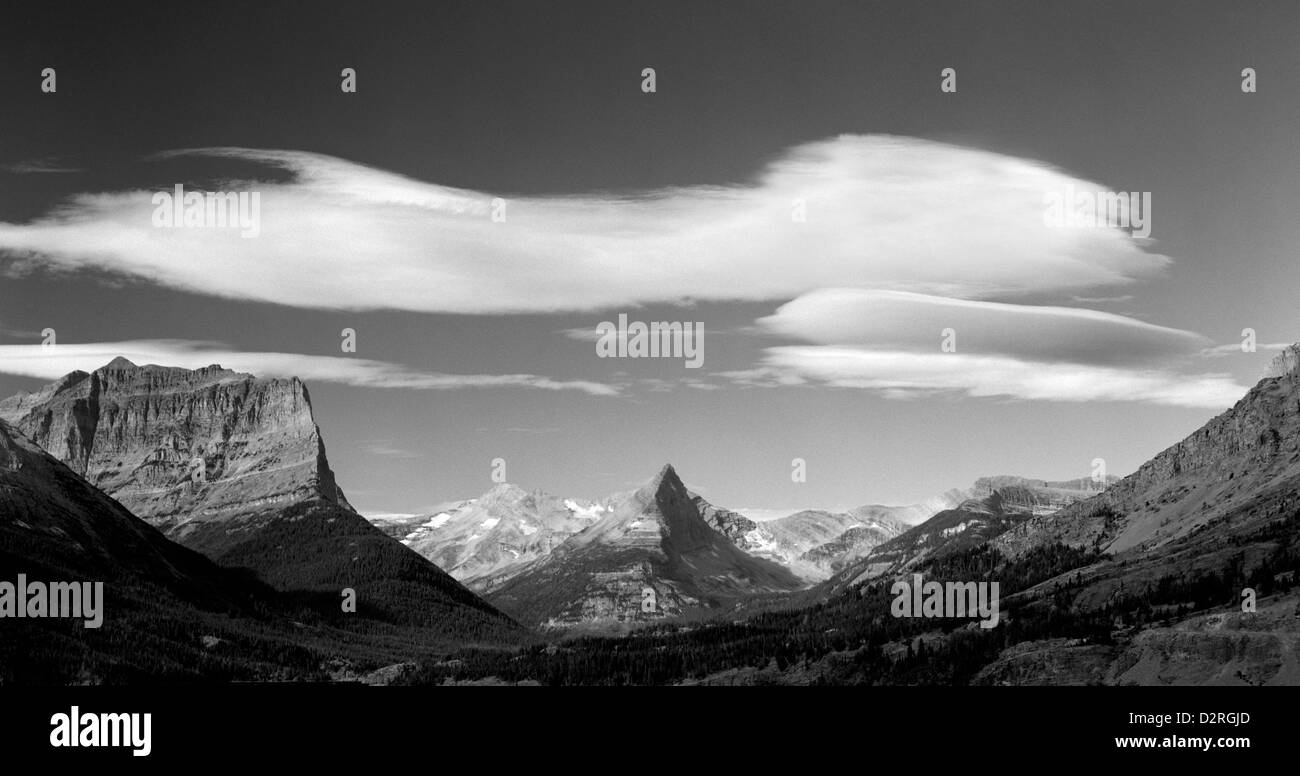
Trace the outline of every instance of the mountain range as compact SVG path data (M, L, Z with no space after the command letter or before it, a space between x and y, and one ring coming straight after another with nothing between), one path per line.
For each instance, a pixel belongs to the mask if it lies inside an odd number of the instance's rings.
M508 662L484 658L471 671L424 666L418 681L463 681L485 676L520 678L543 676L552 683L865 684L1300 684L1300 442L1300 346L1284 350L1264 377L1237 404L1124 478L1105 483L1028 481L1003 477L984 480L969 498L877 547L821 584L789 595L785 601L727 613L710 627L660 625L636 638L591 640L552 653L519 655ZM986 630L963 618L901 618L893 615L893 582L916 574L930 581L998 581L1001 587L999 626ZM720 523L748 530L749 526L724 513Z
M14 623L0 649L0 682L140 681L152 676L243 679L339 677L402 661L415 682L494 677L586 682L601 665L600 681L963 683L1300 683L1300 606L1291 590L1300 566L1300 351L1293 345L1237 404L1121 479L1052 481L990 476L921 505L804 512L762 522L708 502L667 465L637 490L594 501L558 497L505 484L432 515L370 523L350 506L330 468L306 388L298 380L266 380L212 366L197 370L135 365L122 359L0 402L0 579L22 573L58 579L98 579L110 590L104 631L82 631L79 622L35 620ZM935 579L993 579L1002 582L1003 625L988 632L951 622L889 618L891 581L917 572ZM357 593L358 614L341 612L337 601L347 587ZM537 638L562 640L544 650L514 648ZM1239 605L1246 592L1260 597L1258 611ZM564 642L564 633L599 634L599 638Z
M922 504L902 506L868 505L843 512L806 510L762 522L711 502L688 488L687 495L701 520L746 555L782 566L800 580L800 587L810 587L834 577L859 581L946 547L958 548L1001 532L1020 519L1050 511L1097 492L1102 487L1088 480L1057 482L1002 476L981 478L968 488L952 489ZM449 572L468 587L491 598L492 593L569 543L580 544L588 533L600 533L603 522L615 520L621 506L634 497L636 493L616 493L596 501L560 497L503 482L478 498L463 501L435 514L375 519L375 524ZM929 519L916 526L908 525L927 509Z
M924 522L889 540L878 544L856 562L848 564L826 583L827 590L834 590L886 576L896 576L926 560L981 545L1033 517L1050 514L1101 492L1118 478L1111 475L1105 484L1087 479L1053 482L1006 476L980 478L967 492L970 496L953 508L940 511Z
M487 598L526 625L575 626L606 630L721 608L752 595L794 591L803 585L800 579L777 563L749 555L711 527L701 515L695 501L670 464L665 466L657 475L590 526L566 540L549 555L528 565Z

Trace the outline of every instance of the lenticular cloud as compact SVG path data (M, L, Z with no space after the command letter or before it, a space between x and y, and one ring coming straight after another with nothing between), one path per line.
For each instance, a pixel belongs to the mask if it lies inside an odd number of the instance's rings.
M129 190L80 196L28 224L0 223L0 250L25 257L23 263L102 270L188 291L300 307L492 314L592 310L685 300L787 300L822 287L876 288L976 299L1123 284L1159 273L1170 261L1119 229L1052 228L1043 220L1046 197L1070 185L1082 191L1098 187L1038 162L934 142L891 136L843 136L790 149L744 183L595 196L506 197L428 183L332 157L303 152L224 148L170 152L170 158L197 155L264 164L276 179L239 184L261 194L261 225L255 240L221 230L153 228L151 190Z

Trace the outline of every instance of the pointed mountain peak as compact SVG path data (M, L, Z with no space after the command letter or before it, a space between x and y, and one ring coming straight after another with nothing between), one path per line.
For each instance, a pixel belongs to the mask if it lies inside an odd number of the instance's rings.
M686 488L676 471L670 463L665 463L654 476L638 489L638 493L653 499L654 495L666 487L675 490L679 489L685 492Z
M1284 349L1273 359L1265 373L1265 378L1278 378L1300 371L1300 344L1292 344Z
M132 369L137 368L136 364L122 356L118 356L100 369L108 370L111 369L119 370L124 369Z

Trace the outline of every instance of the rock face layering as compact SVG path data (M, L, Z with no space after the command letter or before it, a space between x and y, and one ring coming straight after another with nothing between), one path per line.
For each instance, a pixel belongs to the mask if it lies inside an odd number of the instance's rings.
M170 537L203 551L218 552L234 535L234 524L271 514L292 504L317 501L351 510L328 465L321 434L314 421L306 387L297 378L265 380L213 366L195 370L150 365L139 367L120 357L92 373L74 372L34 394L21 394L0 402L0 416L100 489Z

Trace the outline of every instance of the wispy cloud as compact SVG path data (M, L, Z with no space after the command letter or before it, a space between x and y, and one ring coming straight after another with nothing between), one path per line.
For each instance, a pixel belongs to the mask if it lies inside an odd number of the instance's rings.
M60 163L57 157L49 157L42 159L30 160L8 165L2 168L8 172L18 174L61 174L82 172L81 169L67 166Z
M574 328L558 330L556 333L573 340L594 343L600 339L601 335L595 326L587 328Z
M0 345L0 372L48 380L53 380L75 370L92 371L120 356L140 365L154 364L195 369L214 364L263 377L298 377L307 382L336 383L364 387L423 390L451 390L469 388L528 388L553 391L578 391L595 396L615 396L621 392L617 386L592 381L560 380L529 374L450 374L420 370L393 363L368 359L275 352L253 352L232 350L221 344L186 340L139 340L126 342L61 344L47 350L39 345Z
M1245 354L1246 352L1242 350L1242 344L1238 342L1229 344L1215 346L1206 348L1202 351L1202 355L1209 357L1216 357ZM1291 346L1292 343L1271 343L1267 344L1255 344L1256 351L1263 351L1270 352L1283 350Z
M1234 403L1247 391L1226 374L1187 375L1167 370L1113 367L1061 362L1041 362L1003 356L885 351L833 346L784 346L766 349L761 367L718 375L739 384L767 386L814 385L875 391L888 398L906 399L946 393L976 397L1001 397L1024 400L1073 402L1094 401L1137 402L1196 408L1224 408Z
M404 448L397 444L391 439L377 439L373 440L367 440L361 443L361 448L367 455L399 459L415 459L424 457L424 455Z
M1124 295L1106 296L1082 296L1076 295L1071 297L1072 301L1083 304L1121 303L1130 301L1135 297L1129 293Z
M0 321L0 336L17 339L40 340L43 336L41 332L35 330L9 327Z
M261 193L261 236L244 240L236 230L153 228L151 190L82 194L29 224L0 223L0 248L28 258L10 270L42 264L103 270L197 293L295 306L484 314L607 309L624 306L706 300L785 300L824 287L872 287L968 298L982 298L1123 284L1160 273L1170 262L1119 229L1052 228L1044 224L1045 196L1072 184L1078 192L1101 189L1040 162L900 136L843 136L790 149L742 185L683 187L631 194L508 198L503 222L493 221L493 193L445 187L315 153L227 148L173 152L259 162L290 173L290 180L247 183ZM806 220L792 219L795 200L802 200Z

